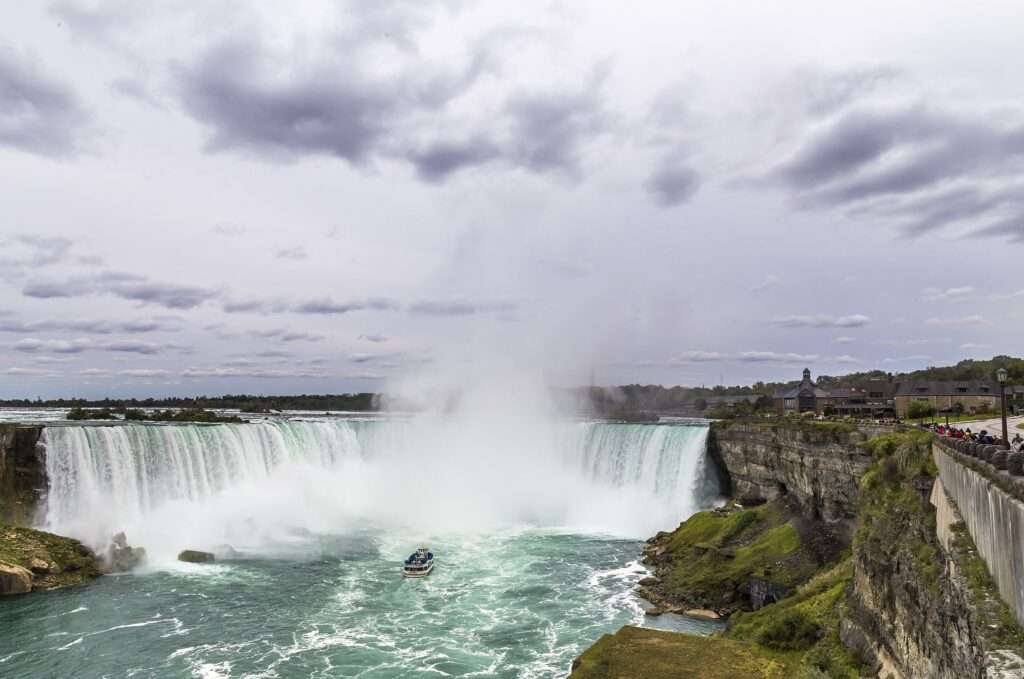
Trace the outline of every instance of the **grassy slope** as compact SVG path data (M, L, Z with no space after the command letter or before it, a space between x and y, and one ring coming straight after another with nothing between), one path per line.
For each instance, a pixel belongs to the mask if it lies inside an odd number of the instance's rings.
M839 637L839 621L852 575L852 564L848 558L837 565L820 573L804 585L794 594L773 605L767 606L755 612L736 614L727 635L731 638L757 642L769 648L790 651L790 663L800 667L805 676L813 676L815 670L835 679L844 678L854 679L860 675L857 661L842 644Z
M575 664L571 679L678 679L690 677L704 679L787 679L794 676L795 666L787 655L768 651L750 643L728 639L702 637L626 626L613 635L606 635L584 653Z
M665 598L696 606L717 607L724 592L740 592L751 577L758 577L788 588L794 587L810 578L816 570L815 562L803 550L799 534L779 504L772 503L759 507L725 514L702 512L694 515L673 532L661 536L654 545L655 551L662 550L662 555L650 558L661 581L654 589Z
M96 577L101 574L94 555L78 541L37 530L0 524L0 561L31 569L31 559L36 558L57 566L51 573L33 576L33 589L47 589L83 583Z

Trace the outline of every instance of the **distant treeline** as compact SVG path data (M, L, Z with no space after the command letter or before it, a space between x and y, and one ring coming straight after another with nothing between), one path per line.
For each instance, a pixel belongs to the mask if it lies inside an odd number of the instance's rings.
M754 413L770 409L773 393L799 385L799 378L784 382L757 382L751 385L692 387L630 384L614 387L582 387L568 391L573 402L580 404L585 414L614 419L639 420L658 415L677 414L683 415L704 414L725 408ZM246 413L262 413L281 410L334 411L368 412L381 409L379 395L371 393L355 394L265 396L243 395L227 395L218 397L125 399L0 400L0 407L104 408L109 409L166 408L192 410L236 409ZM851 386L873 379L914 380L992 380L998 367L1007 369L1011 383L1024 384L1024 359L1007 356L997 356L987 360L963 360L953 366L933 367L906 373L893 374L878 370L853 373L839 376L817 375L816 382L823 388ZM799 368L794 368L795 378L799 375Z
M32 400L26 399L0 400L0 407L47 408L99 408L111 410L165 408L191 410L222 409L234 409L249 413L257 413L281 410L335 411L372 411L378 409L378 396L369 392L355 394L268 396L240 395L228 395L217 397L202 396L191 398L103 399L99 400L71 399Z
M240 417L229 415L219 415L211 411L198 409L164 410L147 411L129 408L104 408L86 409L75 407L69 410L66 416L68 420L117 420L147 422L240 423L245 422Z

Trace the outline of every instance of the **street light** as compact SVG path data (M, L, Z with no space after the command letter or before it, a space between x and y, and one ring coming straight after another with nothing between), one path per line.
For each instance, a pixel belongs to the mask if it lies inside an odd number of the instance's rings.
M1002 429L1002 447L1009 450L1009 443L1007 427L1005 392L1005 385L1008 375L1007 370L1003 368L999 368L996 372L996 377L999 384L1000 390Z

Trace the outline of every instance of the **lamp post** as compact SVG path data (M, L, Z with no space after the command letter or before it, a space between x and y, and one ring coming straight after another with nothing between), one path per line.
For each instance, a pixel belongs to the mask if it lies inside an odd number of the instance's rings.
M1008 374L1005 368L999 368L996 372L996 377L999 384L1000 390L1002 430L1002 447L1009 450L1009 443L1007 427L1006 405L1005 396L1005 384Z

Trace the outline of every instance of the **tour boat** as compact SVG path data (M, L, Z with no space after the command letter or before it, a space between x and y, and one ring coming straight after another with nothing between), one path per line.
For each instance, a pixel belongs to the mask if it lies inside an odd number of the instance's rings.
M403 573L404 577L424 577L430 574L434 566L434 555L425 547L421 547L405 561L403 567Z

